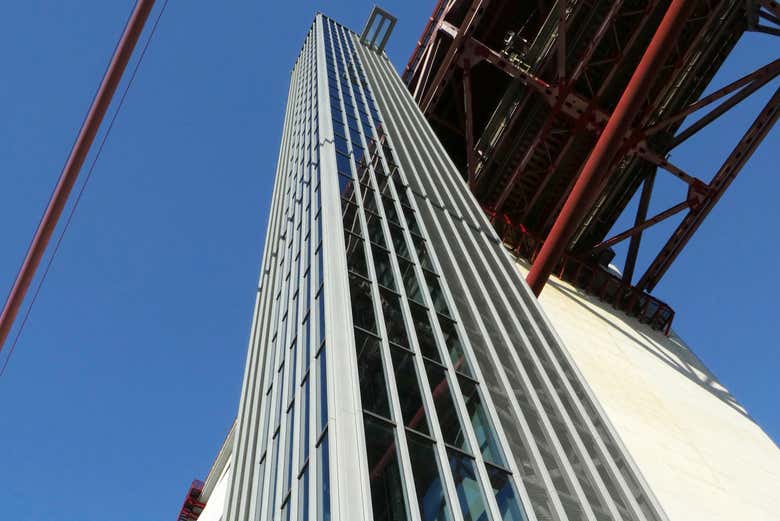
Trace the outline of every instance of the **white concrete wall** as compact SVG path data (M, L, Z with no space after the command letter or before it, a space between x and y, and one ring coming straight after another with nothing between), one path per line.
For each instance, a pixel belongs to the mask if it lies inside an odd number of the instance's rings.
M593 298L580 293L568 284L553 279L541 294L542 306L661 504L672 521L780 521L780 450L680 339L672 334L667 338Z
M230 481L231 469L230 463L228 463L222 473L219 479L207 501L204 509L197 521L222 521L224 514L227 488Z

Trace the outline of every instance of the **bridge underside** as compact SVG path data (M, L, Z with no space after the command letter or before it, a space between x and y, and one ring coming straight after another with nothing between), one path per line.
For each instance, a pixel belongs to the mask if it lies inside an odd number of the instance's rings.
M650 0L618 1L518 2L506 0L441 0L436 7L403 74L404 81L507 244L521 256L533 261L569 194L582 167L624 91L669 5L669 1ZM556 269L558 274L658 328L668 328L674 312L649 294L777 119L780 94L776 92L719 170L707 180L697 178L665 159L671 150L780 74L780 59L701 98L702 93L746 29L778 34L780 9L774 1L698 0L675 43L645 89L642 107L610 168L602 176L596 201L578 227ZM643 275L633 276L643 230L682 211L687 214ZM655 216L646 215L658 169L687 183L687 195L677 204ZM612 237L606 237L637 191L641 194L634 227ZM614 256L612 245L630 239L627 257L620 276L604 268Z

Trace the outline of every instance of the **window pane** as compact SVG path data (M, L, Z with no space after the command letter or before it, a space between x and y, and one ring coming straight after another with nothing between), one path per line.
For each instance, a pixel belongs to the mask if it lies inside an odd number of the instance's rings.
M445 370L437 365L425 360L426 372L440 425L445 442L468 451L468 445L464 435L460 420L453 401Z
M389 253L385 250L377 246L372 244L372 253L374 261L376 274L378 283L382 286L395 290L395 285Z
M424 270L426 282L430 293L434 308L437 312L446 316L451 317L451 315L445 299L437 276L429 272Z
M328 418L327 392L326 361L326 352L324 349L319 353L319 357L318 379L319 383L318 390L318 416L319 420L318 433L321 433L327 424Z
M409 347L409 342L403 317L401 307L400 297L396 294L384 289L380 289L380 295L384 318L389 341L405 347Z
M486 521L489 519L486 510L484 499L481 488L477 480L475 464L472 458L451 449L447 449L454 481L464 521Z
M364 414L367 455L371 493L372 506L374 521L405 521L409 518L405 502L393 428L385 423Z
M309 442L310 436L309 432L310 418L310 399L309 395L310 389L310 380L308 377L305 381L301 390L301 409L300 444L299 465L305 464L309 455Z
M345 244L348 268L352 272L357 273L367 278L368 276L367 266L364 245L364 241L351 233L345 232Z
M486 461L502 466L506 466L494 429L488 418L487 413L481 398L477 385L465 377L459 376L458 378L466 406L475 434L480 451Z
M466 359L464 351L457 332L455 323L443 317L439 316L438 318L448 352L454 368L457 371L470 376L473 374Z
M365 212L368 236L369 240L383 247L387 247L381 225L381 218L376 214L369 212Z
M295 408L291 407L287 413L288 418L287 427L287 431L285 436L287 447L287 459L285 465L286 471L285 476L285 482L281 493L286 494L290 489L292 481L293 471L292 465L293 461L293 446L294 412Z
M409 258L410 255L405 238L404 237L402 228L399 227L391 223L389 226L392 239L395 250L397 254Z
M413 354L401 349L391 347L394 370L404 425L429 435L429 428L425 410L423 404L419 382L415 368Z
M342 216L344 229L360 236L361 232L359 222L357 215L357 206L354 204L342 198Z
M401 258L398 258L399 265L404 285L408 298L416 301L422 304L424 302L416 276L413 263L410 262Z
M422 521L449 521L453 518L443 490L443 485L432 441L409 432L407 438L418 503Z
M351 176L347 176L339 174L337 177L339 182L339 190L341 197L347 200L355 202L355 189L354 191L355 184Z
M298 506L298 521L309 521L309 500L308 496L309 482L309 468L307 465L299 479Z
M328 441L328 436L326 432L317 449L318 490L317 491L317 521L330 521L331 516L330 509L330 487Z
M509 474L488 464L486 467L499 510L503 521L524 521L524 517L514 487L511 482Z
M352 274L349 275L353 321L355 325L363 329L376 333L377 331L372 298L371 293L371 284L367 280Z
M411 309L412 319L420 347L421 353L426 357L438 362L442 362L437 348L427 309L412 301L409 301L410 311Z
M390 414L386 383L381 356L381 344L379 339L373 336L356 329L355 334L356 351L362 404L363 409L390 419Z

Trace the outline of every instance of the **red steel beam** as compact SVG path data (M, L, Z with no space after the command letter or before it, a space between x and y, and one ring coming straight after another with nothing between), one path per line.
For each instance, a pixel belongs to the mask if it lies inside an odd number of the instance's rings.
M669 116L642 131L645 137L650 136L679 121L706 106L717 101L743 87L738 94L718 106L717 110L724 106L730 108L775 77L780 73L780 58L760 68L707 95L674 114Z
M709 186L708 198L695 210L691 212L685 217L656 258L651 264L637 285L640 290L651 291L676 258L731 183L754 152L780 116L780 89L779 87L718 171Z
M635 268L642 236L641 232L632 236L629 245L624 264L622 279L624 283L631 285ZM645 221L649 207L650 200L652 195L656 172L651 172L644 180L643 187L635 218L635 227Z
M0 316L0 351L8 335L47 246L96 135L151 10L155 0L138 0L130 17L76 140L43 216L36 231L25 258Z
M592 248L594 252L614 245L630 237L634 237L644 230L690 207L690 201L684 201L648 219L642 221L631 228L614 236L611 238L603 241Z
M432 104L439 94L444 82L446 75L451 72L452 67L455 63L456 56L461 50L462 45L471 31L473 25L481 13L483 8L491 0L473 0L467 12L455 38L448 49L441 62L429 89L425 92L419 105L423 113L427 113Z
M540 293L584 215L590 209L611 166L633 121L641 108L644 98L645 88L670 52L695 3L689 0L673 0L660 24L606 126L585 164L581 173L529 272L527 281L536 296Z

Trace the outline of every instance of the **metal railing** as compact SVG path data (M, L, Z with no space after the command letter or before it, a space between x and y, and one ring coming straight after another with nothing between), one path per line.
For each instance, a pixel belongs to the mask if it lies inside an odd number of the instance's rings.
M675 313L669 305L655 297L644 292L625 282L618 276L591 260L584 260L566 252L554 269L554 275L604 302L647 325L668 335ZM512 251L515 256L523 258L533 263L541 248L543 241L529 233L522 224L513 223L506 214L498 214L492 210L484 209L504 245Z

